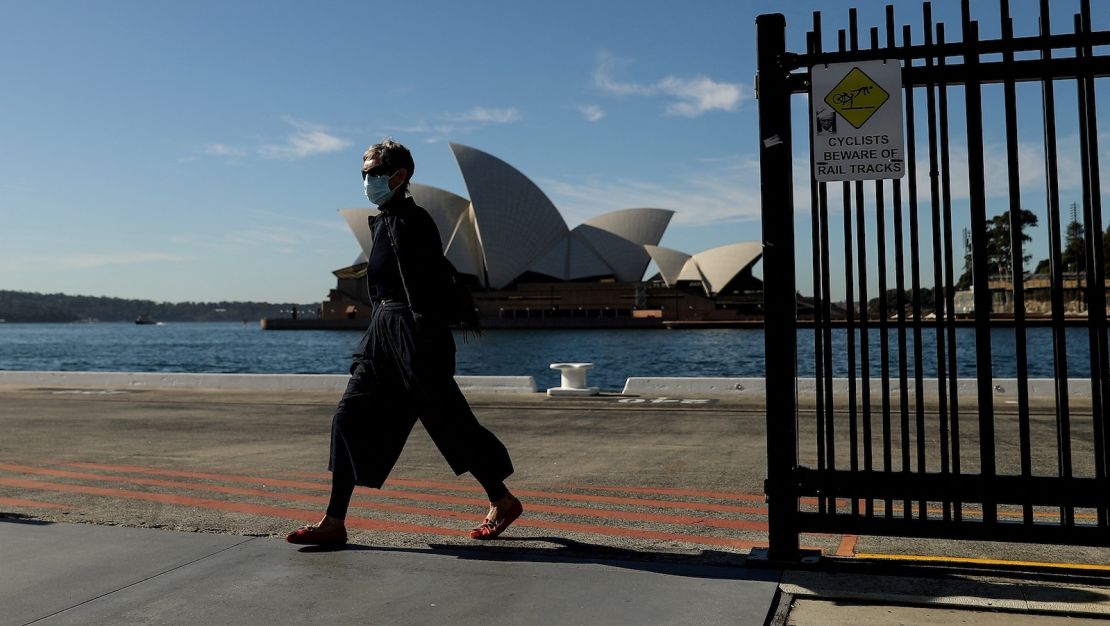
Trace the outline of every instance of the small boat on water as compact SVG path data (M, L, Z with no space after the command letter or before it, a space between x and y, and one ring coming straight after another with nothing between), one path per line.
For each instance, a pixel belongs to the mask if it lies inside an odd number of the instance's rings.
M135 324L140 325L155 325L157 322L148 314L141 314L135 319Z

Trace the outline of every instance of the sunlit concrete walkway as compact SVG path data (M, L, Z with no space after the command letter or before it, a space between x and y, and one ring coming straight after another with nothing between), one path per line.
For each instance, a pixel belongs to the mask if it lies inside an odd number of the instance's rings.
M761 493L766 459L761 406L720 400L607 396L584 400L553 399L541 394L471 396L478 417L505 440L518 467L509 485L525 503L526 513L498 542L474 543L465 534L486 512L480 488L467 476L455 478L418 427L385 490L357 490L350 517L352 549L336 552L300 550L279 539L289 529L318 518L327 496L327 428L335 398L333 393L178 389L80 389L8 386L0 392L0 622L126 623L271 622L314 621L424 623L760 623L777 612L797 624L922 622L955 611L975 610L977 623L1001 608L1009 625L1037 616L1110 614L1110 550L1090 548L805 534L802 543L826 555L818 567L756 567L747 559L750 549L766 544L766 509ZM966 559L904 565L890 559L914 555ZM1048 566L992 564L990 560L1042 562Z

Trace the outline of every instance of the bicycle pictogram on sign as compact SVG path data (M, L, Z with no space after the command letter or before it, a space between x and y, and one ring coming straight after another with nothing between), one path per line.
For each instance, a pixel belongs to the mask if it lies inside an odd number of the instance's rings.
M888 93L871 78L857 67L853 67L844 77L824 98L825 102L856 129L861 128L890 97Z

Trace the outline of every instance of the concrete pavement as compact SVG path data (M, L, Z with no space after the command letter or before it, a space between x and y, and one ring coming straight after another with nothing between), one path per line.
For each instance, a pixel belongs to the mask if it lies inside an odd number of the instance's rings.
M464 535L485 513L480 490L467 476L454 478L419 426L384 491L358 490L351 515L353 550L334 552L299 551L276 538L298 524L318 519L327 495L327 428L335 398L332 393L177 389L79 389L8 386L0 392L0 533L0 604L3 624L43 619L89 623L214 623L232 616L281 623L329 616L364 623L444 621L430 610L447 607L454 622L569 623L762 623L784 597L794 623L856 623L920 605L948 610L1011 611L1009 623L1034 614L1109 615L1110 550L1096 548L807 535L802 542L828 556L817 569L761 569L746 563L749 549L766 543L766 510L760 495L766 457L761 407L718 400L608 396L587 400L554 400L540 394L471 396L478 418L507 442L519 470L509 485L525 502L526 514L500 541L477 545ZM905 567L853 555L968 557L977 563ZM1042 561L1053 566L984 565L984 559Z
M5 563L0 585L1 624L282 624L286 623L443 624L762 624L776 592L777 572L679 563L645 562L483 550L421 549L357 546L338 551L294 547L274 538L68 524L0 523L0 562Z

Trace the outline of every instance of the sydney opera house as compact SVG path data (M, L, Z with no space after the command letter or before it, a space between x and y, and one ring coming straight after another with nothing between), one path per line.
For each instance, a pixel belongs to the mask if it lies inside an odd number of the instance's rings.
M486 327L651 327L677 324L737 323L761 318L762 282L751 274L762 253L760 242L736 243L691 254L658 246L675 211L657 208L627 208L599 215L571 228L545 193L517 169L489 154L460 144L449 144L466 185L469 199L431 186L411 184L413 199L430 213L439 228L447 257L473 285L477 305ZM365 281L366 252L372 244L365 222L372 209L341 210L364 251L351 266L334 271L338 283L321 306L321 320L334 322L333 326L356 326L370 314ZM644 276L652 261L658 271Z

